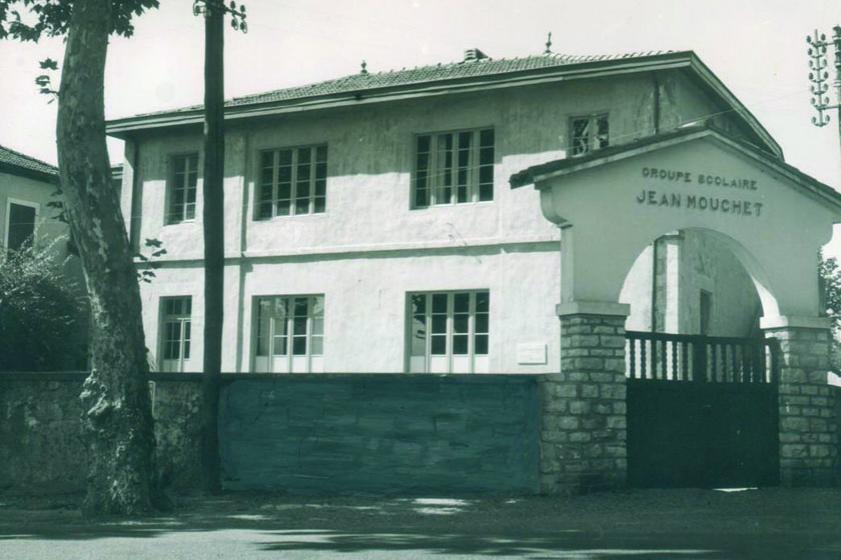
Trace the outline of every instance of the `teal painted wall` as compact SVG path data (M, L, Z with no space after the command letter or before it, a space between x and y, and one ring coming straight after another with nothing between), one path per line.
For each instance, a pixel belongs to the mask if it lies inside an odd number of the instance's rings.
M393 374L321 375L254 376L229 382L223 389L220 407L220 437L225 489L269 489L311 494L414 494L437 495L458 493L507 494L536 493L538 489L539 449L539 400L535 375L508 375L444 376Z

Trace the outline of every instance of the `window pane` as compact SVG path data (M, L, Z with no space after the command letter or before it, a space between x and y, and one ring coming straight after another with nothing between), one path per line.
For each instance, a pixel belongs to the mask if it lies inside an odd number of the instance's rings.
M286 318L276 317L272 319L273 323L273 330L275 336L284 336L288 334L288 322Z
M609 130L608 117L604 115L597 118L597 147L602 148L608 147L609 143Z
M464 355L468 353L468 335L457 335L453 337L453 355Z
M278 158L279 165L291 165L292 161L292 150L288 149L278 151Z
M261 161L260 165L263 171L265 178L265 172L267 171L271 172L274 166L274 152L270 151L265 151L261 153Z
M324 313L324 296L316 296L312 298L312 310L311 312L314 317L323 317Z
M435 335L431 337L431 354L436 355L446 355L446 337Z
M495 140L494 129L487 129L480 132L480 146L484 148L484 147L493 146Z
M411 295L412 314L424 314L426 309L426 295L421 294Z
M468 314L459 314L454 316L454 333L468 333L469 316Z
M432 313L447 313L447 294L433 294L432 299Z
M446 333L446 325L447 319L446 315L432 315L432 332L437 334L438 333Z
M279 200L276 205L276 215L283 216L290 214L290 200Z
M430 141L431 137L427 135L422 136L417 136L417 153L427 152L431 151L430 150Z
M275 336L273 342L273 347L272 349L273 355L287 355L287 345L288 337L284 336Z
M573 119L572 124L572 154L575 155L588 152L589 150L589 118L585 119Z
M323 355L323 337L319 336L315 336L317 337L312 337L311 342L311 355Z
M411 336L411 356L424 356L426 353L426 337L427 333L426 328L426 317L423 315L414 315L412 319Z
M306 355L306 336L294 336L293 339L293 355Z
M481 292L476 292L476 312L488 312L489 308L489 292L485 291Z
M488 355L488 335L483 334L481 335L476 335L474 339L475 341L475 348L474 353L477 355Z
M465 313L469 311L470 293L455 293L454 296L454 313Z
M478 333L488 333L488 315L483 313L484 314L477 314L475 319L476 323L475 330Z

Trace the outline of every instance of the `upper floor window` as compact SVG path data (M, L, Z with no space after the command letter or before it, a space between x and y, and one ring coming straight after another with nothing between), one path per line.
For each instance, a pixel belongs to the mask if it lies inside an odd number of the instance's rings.
M25 201L19 201L8 198L6 209L6 231L4 240L6 249L11 250L19 250L31 246L34 240L37 219L39 208L38 204Z
M179 155L171 157L166 224L174 224L195 219L198 169L198 154L191 154Z
M162 298L161 303L161 367L162 371L176 372L185 371L185 364L190 359L191 347L191 296L186 296Z
M463 131L418 135L416 141L415 173L413 186L412 207L423 208L433 205L443 205L493 200L494 164L494 130L489 128L479 130Z
M410 314L409 321L410 354L409 361L409 372L454 373L486 373L488 369L489 331L489 290L474 291L418 293L409 295Z
M571 130L570 138L571 142L570 148L572 156L587 153L592 150L609 147L609 127L608 114L599 114L573 117L570 122Z
M255 302L256 327L255 368L256 372L323 372L324 318L324 295L310 295L308 296L280 296L258 297Z
M327 145L291 148L262 151L260 156L259 192L257 198L257 219L267 219L271 217L325 212L326 203Z

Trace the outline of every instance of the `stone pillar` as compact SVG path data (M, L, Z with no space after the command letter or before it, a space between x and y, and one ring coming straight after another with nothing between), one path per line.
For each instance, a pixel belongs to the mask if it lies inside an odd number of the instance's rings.
M838 437L834 405L828 383L830 331L826 320L822 318L781 317L774 321L763 321L762 325L767 337L776 339L778 348L777 370L779 377L779 413L780 475L781 483L786 486L822 486L837 483L836 464Z
M557 306L561 324L561 373L543 375L541 382L541 492L545 494L577 493L623 486L626 482L627 464L626 432L625 321L630 307L626 305L592 302L574 302Z

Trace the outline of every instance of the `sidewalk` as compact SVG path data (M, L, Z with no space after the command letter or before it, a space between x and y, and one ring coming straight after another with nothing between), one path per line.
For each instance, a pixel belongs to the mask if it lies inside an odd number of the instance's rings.
M39 504L20 499L0 498L0 559L134 559L281 558L288 559L355 558L387 559L432 558L623 559L724 558L841 559L841 489L768 489L739 492L688 490L639 490L566 498L461 499L407 498L318 498L241 494L226 495L218 498L180 497L174 512L151 519L89 523L67 502L41 500Z

